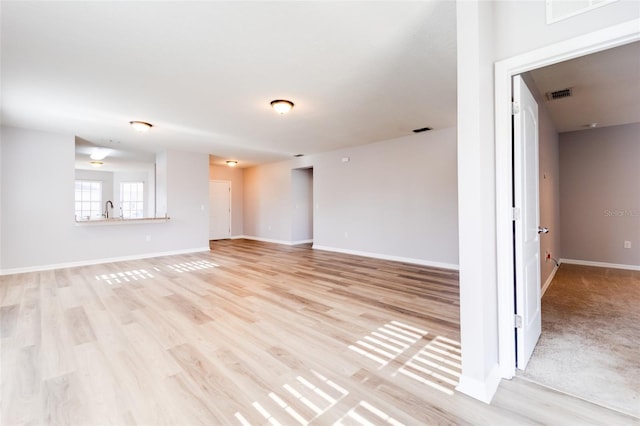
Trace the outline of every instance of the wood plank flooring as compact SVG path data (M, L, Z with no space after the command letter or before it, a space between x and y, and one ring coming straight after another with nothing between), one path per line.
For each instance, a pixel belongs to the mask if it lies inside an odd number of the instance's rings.
M491 406L454 392L460 372L458 281L457 272L313 250L308 246L292 247L242 240L212 242L212 252L91 266L0 277L0 286L1 424L148 425L254 425L341 424L348 425L393 424L638 424L635 419L518 379L503 382Z

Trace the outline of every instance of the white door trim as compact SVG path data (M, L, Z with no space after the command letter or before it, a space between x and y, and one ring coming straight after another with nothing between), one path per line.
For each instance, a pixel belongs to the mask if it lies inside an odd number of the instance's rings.
M512 176L513 172L511 160L512 154L511 123L511 78L515 75L538 68L640 40L640 19L636 19L525 53L496 63L495 68L495 97L496 181L496 214L497 268L499 359L500 372L503 378L512 378L515 374L514 296L514 288L512 212Z

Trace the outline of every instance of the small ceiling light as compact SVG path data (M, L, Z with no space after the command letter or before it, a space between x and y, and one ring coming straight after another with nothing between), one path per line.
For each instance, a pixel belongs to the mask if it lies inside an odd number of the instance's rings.
M597 127L597 123L593 122L595 123L590 123L585 127L591 128L595 128Z
M230 160L226 161L226 164L231 167L235 167L238 163L237 161L233 160Z
M108 155L109 151L108 149L96 148L90 156L91 160L98 160L96 161L103 160Z
M141 121L130 121L130 125L137 131L141 132L145 132L152 128L154 126L153 125L147 122Z
M286 100L274 100L270 103L272 107L277 113L278 113L282 115L287 113L292 109L294 105L293 102Z
M92 166L97 168L102 166L104 163L101 161L91 161L90 163Z

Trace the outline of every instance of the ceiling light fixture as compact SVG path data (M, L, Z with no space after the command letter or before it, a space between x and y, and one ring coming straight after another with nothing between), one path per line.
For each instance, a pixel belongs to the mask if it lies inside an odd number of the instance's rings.
M94 160L99 161L105 159L109 152L109 150L108 149L96 148L90 156L91 160Z
M141 132L145 132L152 128L154 126L153 125L147 122L141 121L130 121L130 125L137 131Z
M590 123L586 125L586 127L591 128L595 128L597 127L597 123L593 122L595 123Z
M272 107L277 113L278 113L282 115L287 113L293 108L294 104L293 102L286 100L274 100L270 103Z
M233 160L230 160L226 161L226 164L230 167L235 167L238 163L237 161Z
M92 166L97 168L102 166L104 163L101 161L91 161L90 163Z

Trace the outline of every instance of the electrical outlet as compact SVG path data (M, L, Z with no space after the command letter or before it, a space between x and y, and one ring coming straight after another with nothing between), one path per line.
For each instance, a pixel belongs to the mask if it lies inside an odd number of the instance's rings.
M631 247L631 241L624 241L624 248L626 249L630 249Z

